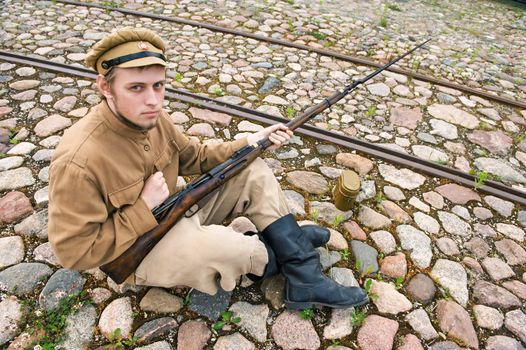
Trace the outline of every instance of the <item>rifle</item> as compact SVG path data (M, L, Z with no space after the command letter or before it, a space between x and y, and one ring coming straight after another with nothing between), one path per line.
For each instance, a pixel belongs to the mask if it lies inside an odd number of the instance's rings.
M153 209L152 213L159 223L156 227L142 235L121 255L109 263L103 265L99 268L120 285L130 274L134 272L144 258L180 218L193 215L211 195L230 179L235 176L245 168L264 151L273 144L267 137L252 145L248 145L237 151L227 160L204 174L186 186L184 190L171 196L161 204ZM363 78L354 81L339 92L335 93L309 109L286 124L290 130L294 130L318 114L329 108L343 98L358 86L369 80L428 42L429 39Z

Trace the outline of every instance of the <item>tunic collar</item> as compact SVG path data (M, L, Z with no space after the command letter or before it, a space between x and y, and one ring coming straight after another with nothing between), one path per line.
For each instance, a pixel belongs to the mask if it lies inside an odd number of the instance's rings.
M148 130L139 129L126 121L120 116L115 115L108 105L106 100L103 100L100 104L98 108L103 118L111 129L118 134L128 138L141 139L147 138L148 134Z

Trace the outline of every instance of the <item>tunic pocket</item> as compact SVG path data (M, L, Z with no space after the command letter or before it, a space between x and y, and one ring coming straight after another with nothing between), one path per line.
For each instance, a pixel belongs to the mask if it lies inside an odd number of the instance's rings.
M161 171L165 168L172 163L173 158L174 154L178 149L178 145L173 140L169 142L161 153L157 160L155 161L154 165L157 171Z
M141 178L132 184L111 193L108 196L110 203L116 208L120 208L126 205L131 205L135 203L138 199L144 185L143 179Z

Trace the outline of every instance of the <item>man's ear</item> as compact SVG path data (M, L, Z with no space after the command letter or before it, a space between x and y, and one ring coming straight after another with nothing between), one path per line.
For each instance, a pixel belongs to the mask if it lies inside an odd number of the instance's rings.
M110 89L110 87L104 75L99 74L97 77L96 83L101 94L107 99L112 99L112 95Z

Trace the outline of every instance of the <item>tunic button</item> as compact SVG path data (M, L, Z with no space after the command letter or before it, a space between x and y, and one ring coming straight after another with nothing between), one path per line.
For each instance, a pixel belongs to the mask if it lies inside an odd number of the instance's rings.
M149 151L150 150L150 146L148 145L144 145L144 149L145 151Z

